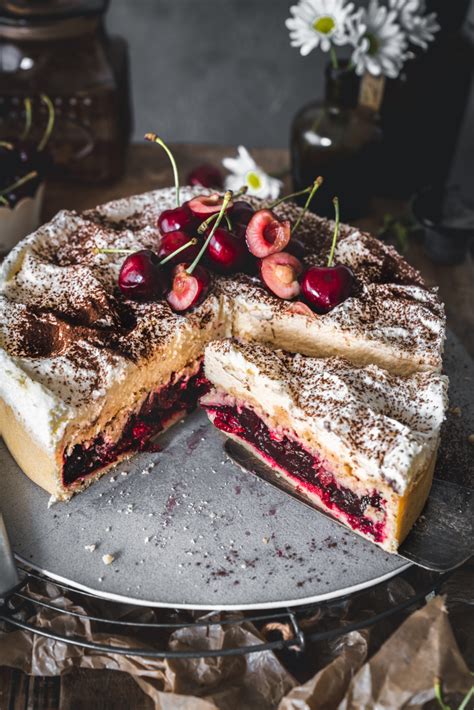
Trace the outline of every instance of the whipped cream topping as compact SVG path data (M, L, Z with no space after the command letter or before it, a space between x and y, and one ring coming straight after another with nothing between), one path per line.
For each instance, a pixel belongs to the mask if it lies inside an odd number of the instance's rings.
M198 308L185 315L173 313L166 302L138 303L125 300L118 291L117 278L123 258L113 254L96 254L94 248L157 249L160 237L156 225L159 213L175 205L175 189L169 188L112 202L82 213L63 211L15 247L0 267L0 357L2 369L0 396L14 411L34 438L50 451L60 442L65 425L91 404L100 400L114 383L122 381L132 369L152 357L159 346L165 347L172 337L214 323L231 331L233 309L257 308L273 319L287 311L288 303L270 295L257 278L240 274L229 278L215 276L209 296ZM444 315L435 290L425 288L419 274L393 250L372 237L343 225L335 257L353 268L358 284L358 292L323 318L341 331L356 332L377 343L389 340L399 348L430 353L440 361L444 331ZM305 251L304 262L325 263L332 235L332 223L307 213L297 235ZM300 209L293 204L282 204L276 210L280 216L295 220ZM182 188L182 200L204 191L199 188ZM255 206L264 206L257 200L251 199Z
M279 419L279 411L283 410L289 415L295 435L310 428L317 441L353 467L359 479L365 481L386 481L398 494L403 494L419 467L414 466L414 462L427 463L436 448L447 403L447 378L433 373L417 373L405 378L393 376L374 365L358 369L342 358L319 359L269 349L257 343L246 344L233 340L211 342L205 350L205 374L217 390L203 398L204 404L229 403L229 392L237 405L245 405L250 395L259 405L261 412L271 418Z

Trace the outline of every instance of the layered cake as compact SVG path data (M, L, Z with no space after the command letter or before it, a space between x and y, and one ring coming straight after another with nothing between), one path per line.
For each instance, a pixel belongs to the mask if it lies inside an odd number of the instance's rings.
M313 358L271 349L260 344L224 340L211 343L205 349L205 373L213 388L200 401L217 428L249 449L312 502L330 513L353 530L390 552L395 551L421 512L430 490L442 423L447 402L447 379L435 373L420 372L404 377L392 375L375 365L356 367L343 358Z
M335 224L306 212L290 203L278 204L271 213L263 202L247 199L248 219L237 223L237 204L229 203L227 218L236 234L202 232L198 224L226 210L221 198L201 189L181 189L184 212L191 215L186 234L197 236L187 248L163 217L176 210L176 190L166 189L112 202L81 214L64 211L14 248L0 268L0 429L7 446L24 472L59 501L86 487L114 463L149 445L151 438L190 411L207 388L202 362L206 346L212 341L233 337L317 358L345 357L349 369L373 364L372 377L389 377L381 368L397 375L434 383L441 366L444 332L444 314L435 289L427 288L418 274L396 251L367 234L342 224L333 259L350 273L350 288L326 309L312 306L297 279L325 264L334 234ZM152 273L166 241L177 243L186 263L180 265L173 255L174 271L163 272L163 284L155 283L151 291L137 264ZM208 247L201 265L195 267L206 234ZM267 256L261 256L259 238L265 246ZM132 254L127 266L121 251Z

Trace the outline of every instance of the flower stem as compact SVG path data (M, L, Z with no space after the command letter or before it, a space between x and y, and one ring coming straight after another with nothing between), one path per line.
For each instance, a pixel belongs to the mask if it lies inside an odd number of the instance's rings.
M24 184L37 177L38 175L37 171L32 171L21 178L11 185L5 188L0 191L0 195L3 195L13 191L20 187Z
M335 224L333 238L330 252L327 265L330 268L333 264L334 254L339 232L339 222L340 218L339 211L339 202L338 197L334 197L333 202L335 210Z
M171 253L159 262L160 266L165 264L177 255L189 247L197 244L197 238L193 238L183 245L177 248L175 251Z
M5 206L9 206L9 203L7 199L2 195L0 195L0 204L4 205Z
M292 236L298 228L304 216L307 211L312 200L316 192L322 183L324 179L319 175L314 182L305 204L304 207L291 231Z
M176 162L172 153L168 147L161 138L160 138L154 133L146 133L145 136L145 140L156 143L162 147L167 154L172 166L174 178L176 194L176 203L178 208L180 205L180 196L179 192L180 188L178 171Z
M308 193L312 190L313 186L310 186L300 191L289 194L278 199L269 205L267 208L272 209L284 202L295 197L301 196Z
M339 67L339 64L334 46L331 46L330 53L332 66L336 71Z
M48 110L48 119L45 131L41 140L38 145L37 149L39 152L43 151L47 144L49 140L53 130L55 121L55 111L54 106L50 98L45 94L41 94L41 101L47 106Z
M32 103L30 98L26 97L24 100L25 114L25 124L22 132L20 138L22 141L26 139L31 129L32 121Z
M205 252L213 236L223 217L228 204L232 198L233 194L229 189L225 194L223 199L223 203L211 230L208 236L201 249L192 263L185 271L190 275L191 275Z

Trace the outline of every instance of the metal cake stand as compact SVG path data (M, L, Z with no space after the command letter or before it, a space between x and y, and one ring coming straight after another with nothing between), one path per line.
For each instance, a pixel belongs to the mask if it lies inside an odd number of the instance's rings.
M107 599L111 611L121 604L176 610L162 623L151 623L151 628L177 628L194 623L209 625L217 623L212 615L196 622L191 610L240 611L256 624L283 617L292 630L288 638L264 643L262 648L302 647L305 640L297 619L315 605L330 605L405 572L411 565L395 555L390 555L263 481L244 472L224 455L223 436L208 423L203 412L196 412L161 437L162 452L141 454L121 465L67 504L61 503L48 507L48 496L21 473L2 443L0 447L2 478L0 504L23 579L15 594L0 606L0 619L54 637L54 629L38 629L29 625L21 608L32 601L28 586L38 578L57 581L65 593L82 602ZM463 410L463 421L468 428L474 420L471 397L474 368L468 355L452 336L447 343L446 369L451 378L450 400ZM419 601L442 581L443 575L427 574L426 583L414 596L361 622L364 626ZM150 629L150 623L122 622L114 612L101 612L96 623ZM34 594L34 608L55 609L48 600ZM67 639L72 643L94 648L98 647L81 638ZM336 635L352 628L345 625L322 633ZM133 649L133 654L151 656L150 648ZM263 650L254 645L246 651L238 648L228 651L238 653ZM103 555L112 555L114 559L108 566L103 562ZM228 623L241 622L243 618L230 615ZM158 657L172 657L168 651L157 651ZM116 653L131 653L123 648ZM205 655L223 655L221 651Z

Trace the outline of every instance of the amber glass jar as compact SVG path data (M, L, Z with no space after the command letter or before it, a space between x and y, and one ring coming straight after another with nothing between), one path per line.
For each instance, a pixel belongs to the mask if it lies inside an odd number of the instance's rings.
M52 173L58 176L86 181L103 182L119 177L123 170L125 153L130 133L130 116L128 78L128 62L126 42L119 38L109 38L104 30L103 19L108 0L0 0L0 137L13 136L21 130L24 97L31 97L33 101L33 119L32 134L40 136L46 119L44 106L39 99L41 93L48 94L55 107L55 125L48 147L52 160Z
M294 190L300 190L311 184L318 175L323 175L324 181L312 204L312 209L319 214L330 217L334 216L333 196L338 195L341 206L341 214L344 219L355 219L368 213L369 197L373 194L375 181L375 158L381 135L375 113L358 105L359 79L354 73L343 66L337 70L328 65L326 72L326 93L325 100L313 102L302 108L295 117L291 129L291 155Z

